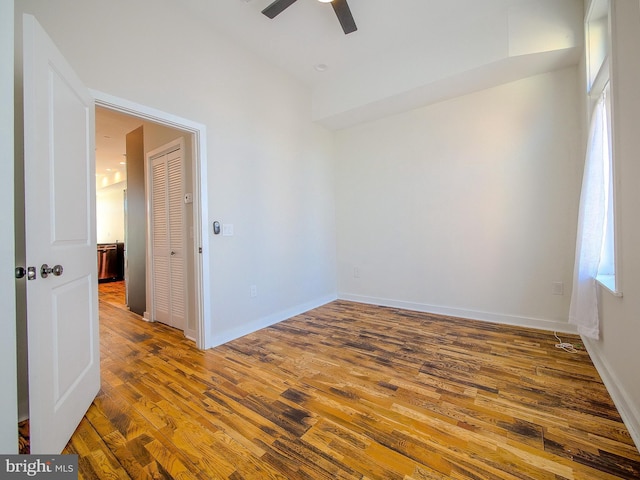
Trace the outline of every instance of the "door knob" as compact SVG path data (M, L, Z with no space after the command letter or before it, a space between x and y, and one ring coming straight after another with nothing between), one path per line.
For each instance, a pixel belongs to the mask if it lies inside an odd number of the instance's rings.
M42 278L46 278L51 274L55 275L53 276L58 276L62 275L63 271L63 267L60 265L56 265L53 267L49 267L46 263L41 266L40 273Z

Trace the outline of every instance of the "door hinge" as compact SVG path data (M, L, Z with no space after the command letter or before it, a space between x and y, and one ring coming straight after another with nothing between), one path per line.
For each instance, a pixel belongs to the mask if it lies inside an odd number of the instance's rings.
M198 247L200 248L198 249L200 254L202 253L202 247Z

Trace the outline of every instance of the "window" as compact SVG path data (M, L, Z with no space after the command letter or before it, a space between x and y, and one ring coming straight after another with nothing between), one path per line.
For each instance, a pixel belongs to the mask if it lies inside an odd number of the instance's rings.
M615 205L613 148L612 135L609 54L609 0L590 0L587 11L587 19L585 24L586 42L586 92L592 111L580 199L574 277L569 317L570 323L576 324L580 334L598 340L600 331L597 298L597 284L601 285L615 295L620 296L616 279Z
M609 0L590 0L587 10L587 19L585 23L585 39L586 71L587 93L596 99L602 91L605 84L608 80L609 65L608 64L609 40Z
M615 263L613 214L611 157L607 109L607 88L595 104L591 118L580 200L573 287L569 317L570 322L577 325L579 333L594 339L599 338L599 322L597 298L596 280L615 293Z
M611 140L611 116L609 82L604 87L599 103L596 108L602 109L603 124L600 134L602 145L601 153L599 159L602 163L602 175L599 181L602 182L602 213L604 219L602 229L602 238L596 279L614 294L618 294L616 286L615 275L615 225L614 202L614 183Z
M603 110L597 114L603 116L602 131L597 133L602 136L602 180L603 195L601 199L604 218L602 243L596 277L599 283L615 294L619 296L615 275L616 271L614 195L614 173L612 157L611 114L611 96L609 84L610 74L609 61L610 39L610 28L609 24L610 0L589 0L585 25L586 43L586 55L587 93L592 107ZM590 141L589 148L595 145Z

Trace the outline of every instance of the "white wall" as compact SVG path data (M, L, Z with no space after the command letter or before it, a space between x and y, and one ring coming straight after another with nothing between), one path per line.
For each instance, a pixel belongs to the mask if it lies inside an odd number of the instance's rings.
M213 316L213 339L220 342L335 298L335 230L331 167L332 137L328 131L311 123L309 91L276 68L265 63L214 31L204 18L200 25L183 12L179 3L169 0L105 1L93 0L18 0L15 8L34 14L88 87L207 125L208 217L204 223L211 245L211 291L204 294L211 297ZM212 236L211 225L214 220L235 225L234 237ZM250 285L257 285L258 297L250 298Z
M637 132L640 121L640 58L637 53L640 42L640 8L638 3L625 0L613 0L612 5L612 35L611 82L613 109L613 132L614 174L616 178L616 205L618 270L616 274L623 297L615 297L606 291L601 291L599 300L601 311L601 338L598 342L585 339L586 345L636 444L640 449L640 385L638 369L640 362L640 242L640 187L640 137Z
M336 142L336 164L339 297L497 321L573 331L567 322L573 267L577 213L582 164L580 149L578 74L576 67L525 79L338 132ZM552 295L552 282L564 282L564 296Z
M123 182L96 191L96 219L97 243L103 243L124 242L124 194L125 184Z
M17 423L18 419L17 406L16 339L16 314L15 281L11 273L15 265L14 235L13 231L14 217L14 119L13 115L14 95L14 31L13 20L14 6L12 1L0 1L0 106L0 144L2 148L0 159L0 216L3 226L0 230L0 269L3 273L0 277L0 304L3 310L0 321L0 383L2 390L0 397L0 454L17 453L18 447Z

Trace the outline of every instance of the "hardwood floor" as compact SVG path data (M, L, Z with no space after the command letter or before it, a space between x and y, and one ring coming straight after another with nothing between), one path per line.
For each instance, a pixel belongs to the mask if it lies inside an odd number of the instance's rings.
M147 324L117 304L112 293L100 297L102 390L69 443L66 453L78 453L81 478L280 479L589 479L640 478L640 456L585 351L572 355L555 348L556 339L548 332L504 326L338 301L206 352L199 351L180 332L159 324ZM575 337L562 339L579 343Z

